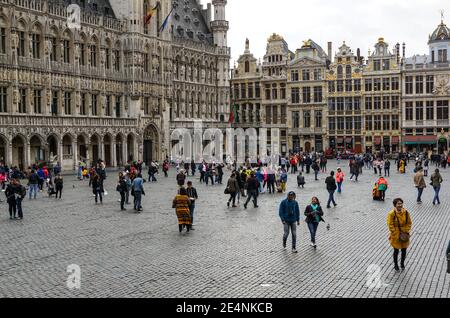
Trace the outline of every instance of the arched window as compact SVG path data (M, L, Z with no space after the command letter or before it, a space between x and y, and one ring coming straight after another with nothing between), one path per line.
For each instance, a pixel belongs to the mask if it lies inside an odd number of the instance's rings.
M90 49L90 66L93 67L97 67L98 63L98 52L99 48L98 45L98 40L96 36L94 36L91 38Z
M250 72L250 68L249 61L245 61L245 72L248 73Z
M9 30L7 21L6 17L0 16L0 54L7 54L7 44L10 43L8 30Z
M72 54L73 40L72 33L69 31L71 30L66 30L63 35L63 42L62 40L63 50L62 54L63 56L63 62L66 63L72 63Z
M310 128L311 126L311 115L310 111L305 111L303 112L304 118L304 128Z
M32 57L35 59L40 59L41 57L41 51L42 33L42 29L39 23L35 23L32 28L30 36Z
M337 70L337 72L338 78L342 78L343 76L343 69L342 65L338 65Z
M119 72L121 69L121 45L120 41L115 42L115 46L113 52L114 59L114 63L113 67L114 71Z
M26 31L27 30L25 22L21 20L18 24L17 34L18 36L17 51L17 55L21 57L25 57L26 47L27 34Z
M315 127L317 128L321 128L322 126L322 112L320 111L316 111L315 114Z
M105 44L106 45L105 50L105 67L108 71L109 70L111 69L111 65L112 47L111 41L110 39L106 39Z
M352 73L352 69L350 65L347 65L346 68L346 77L349 78L350 78Z
M79 52L79 60L80 65L84 65L83 66L87 64L86 62L87 46L88 45L86 36L83 34L80 35ZM56 42L56 39L55 40Z

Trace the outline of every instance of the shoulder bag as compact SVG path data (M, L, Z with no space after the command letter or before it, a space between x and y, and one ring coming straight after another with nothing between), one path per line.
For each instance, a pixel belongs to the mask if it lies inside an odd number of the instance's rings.
M405 243L410 241L410 234L401 231L400 222L397 216L397 212L395 212L395 215L397 219L398 223L399 231L400 231L399 240L400 242ZM405 226L408 222L408 218L409 214L407 210L406 213L406 221Z

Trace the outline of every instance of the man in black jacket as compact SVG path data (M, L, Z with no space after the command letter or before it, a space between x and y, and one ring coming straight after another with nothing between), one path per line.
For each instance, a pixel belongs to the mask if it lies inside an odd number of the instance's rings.
M450 274L450 242L449 240L449 244L446 252L447 256L447 273Z
M250 201L253 196L253 201L255 209L256 208L258 208L257 201L258 194L259 184L258 180L256 179L255 172L251 172L251 174L246 183L247 183L247 199L244 205L244 208L247 209L247 205Z
M188 181L187 183L187 187L186 191L191 203L189 206L191 218L192 220L191 230L195 230L193 229L194 221L194 213L196 200L198 199L198 195L196 189L191 185L193 185L191 181Z
M337 187L334 176L334 171L331 171L330 176L326 178L325 182L327 186L327 189L329 193L329 197L327 205L327 208L331 208L330 204L333 203L336 208L337 205L334 199L334 194L337 188Z

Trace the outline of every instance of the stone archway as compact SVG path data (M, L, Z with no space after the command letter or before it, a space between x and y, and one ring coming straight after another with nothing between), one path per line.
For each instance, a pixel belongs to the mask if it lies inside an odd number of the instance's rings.
M124 166L123 155L123 136L120 134L118 134L115 139L116 155L116 165L120 167L122 167Z
M87 138L83 135L78 135L77 137L78 155L80 159L80 161L87 161L88 159L88 146L86 140ZM75 159L78 160L78 158Z
M37 135L33 135L30 139L30 163L32 164L39 163L46 160L44 159L46 159L44 146L41 140Z
M107 167L111 167L113 165L112 162L113 155L112 154L112 139L110 135L108 134L106 134L103 139L104 154L104 158L101 158L104 160L105 164Z
M311 143L309 142L305 142L305 152L309 153L310 151L311 153Z
M90 158L93 164L95 165L98 161L100 158L100 142L99 136L94 134L94 135L91 136L90 143L90 147L91 149L90 154Z
M47 157L50 161L54 156L57 156L57 160L59 161L63 158L59 158L60 155L58 149L58 139L53 135L51 135L47 137L47 146L48 144L47 151Z
M25 157L26 159L25 152L25 138L19 135L16 135L12 140L12 165L13 167L17 167L21 170L23 171L25 167L26 162Z
M73 139L71 135L67 134L63 136L62 141L62 160L60 160L63 169L68 170L73 169L75 160L74 156L73 143Z
M159 160L159 153L160 149L159 134L157 130L154 125L149 125L145 130L144 134L143 157L143 162L145 162L147 166L153 161Z
M135 158L135 137L134 135L130 133L127 137L127 158L126 158L128 162L132 162L138 158Z

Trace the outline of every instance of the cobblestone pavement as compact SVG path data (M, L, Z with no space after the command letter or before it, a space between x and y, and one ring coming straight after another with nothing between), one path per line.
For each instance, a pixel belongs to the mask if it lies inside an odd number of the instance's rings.
M244 210L242 202L237 209L227 209L223 192L225 186L211 186L199 185L197 177L193 179L200 196L196 210L196 226L194 232L179 234L176 216L170 204L177 189L173 169L168 180L159 175L159 184L146 184L147 196L143 200L144 212L140 215L131 211L121 212L115 187L115 173L109 173L107 183L108 194L103 205L96 206L87 182L80 182L73 176L65 176L65 187L62 201L40 195L36 201L24 200L25 217L23 221L9 221L5 202L0 205L3 211L0 221L0 297L232 297L284 297L450 297L450 275L446 274L445 249L450 238L450 169L443 172L444 183L441 193L442 206L431 205L433 191L429 186L425 191L422 205L415 204L416 190L413 185L411 167L408 174L402 175L392 172L385 203L371 201L371 188L377 177L369 170L365 170L358 183L345 180L342 194L337 196L338 207L325 211L325 221L330 224L330 230L323 222L318 228L318 250L309 247L309 233L303 221L298 230L298 255L282 248L282 226L278 216L278 205L285 196L264 194L259 197L260 208ZM406 270L400 273L394 272L386 222L387 213L392 207L392 199L399 196L404 198L413 220L412 244L409 250ZM295 176L289 175L288 190L296 190L303 213L306 202L316 194L326 206L325 174L320 174L320 181L315 182L313 175L308 175L305 189L296 189ZM81 289L70 291L66 285L69 264L78 264L81 268ZM368 269L371 264L380 265L382 282L380 288L367 288ZM337 163L330 161L328 169L335 168ZM347 173L347 162L341 162Z

